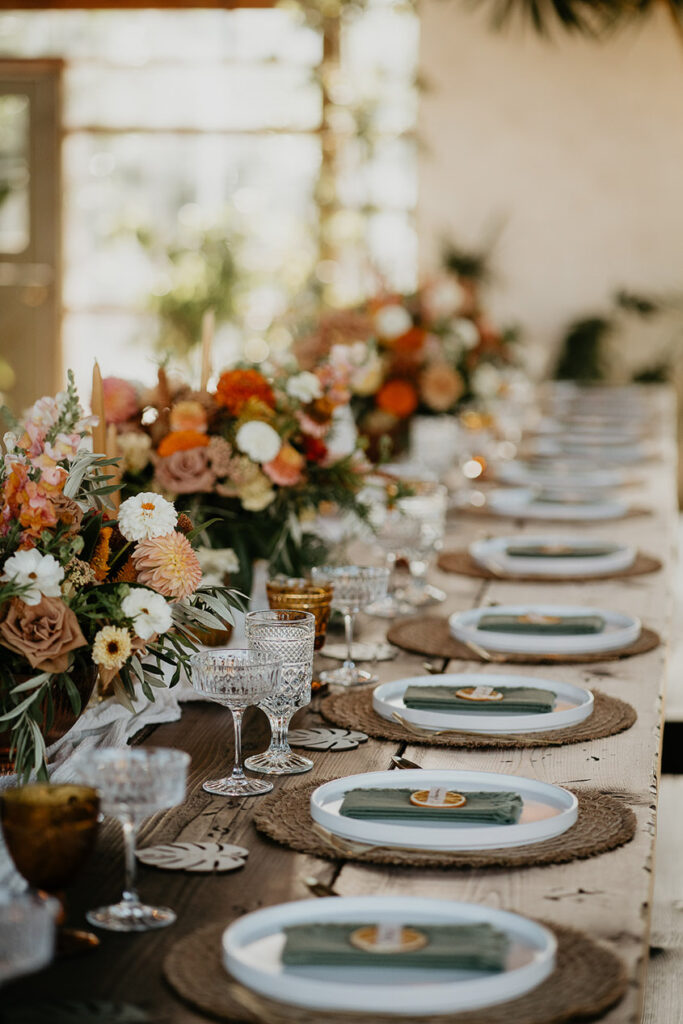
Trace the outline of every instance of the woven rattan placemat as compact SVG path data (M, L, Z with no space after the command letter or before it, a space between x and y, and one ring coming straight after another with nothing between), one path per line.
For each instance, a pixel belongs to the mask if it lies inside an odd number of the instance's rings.
M631 809L622 801L594 790L575 791L579 801L578 821L562 835L526 846L477 851L440 852L406 850L384 847L360 847L325 832L313 822L310 813L310 797L313 791L327 780L323 779L279 791L265 797L260 803L253 820L257 829L279 843L299 852L330 859L344 859L376 864L444 868L526 867L570 862L579 859L584 859L603 853L629 842L635 833L636 819Z
M613 953L581 932L546 923L558 940L557 967L548 979L526 995L484 1010L419 1017L420 1024L562 1024L601 1015L622 998L628 983L622 963ZM171 988L190 1005L220 1020L253 1024L369 1024L369 1015L319 1011L278 1003L255 994L233 980L224 969L221 959L221 939L225 923L206 926L186 936L173 946L164 961L164 975ZM406 1019L373 1014L371 1024L397 1024Z
M662 568L662 562L657 558L638 552L632 565L625 569L594 575L574 575L570 577L553 576L538 574L513 574L503 571L495 572L481 565L472 557L466 548L441 553L438 559L438 568L445 572L454 573L482 579L505 580L516 582L528 582L551 583L555 585L559 583L569 583L592 582L631 577L656 572Z
M417 616L394 623L387 632L388 641L406 651L432 657L440 657L482 663L489 663L465 645L451 636L447 619L431 616ZM546 664L595 663L616 660L648 652L659 646L661 640L656 631L643 627L639 638L632 644L617 651L604 652L597 654L565 655L543 655L508 653L502 654L492 653L490 661L494 663L519 664Z
M594 706L592 714L585 720L571 727L543 732L502 735L489 735L450 731L436 735L423 735L382 717L373 709L371 689L354 689L327 698L321 703L320 710L324 718L335 725L361 730L373 738L433 746L459 748L511 748L556 746L587 741L617 734L631 727L637 719L636 711L628 703L594 690ZM439 684L438 676L433 679L434 686Z

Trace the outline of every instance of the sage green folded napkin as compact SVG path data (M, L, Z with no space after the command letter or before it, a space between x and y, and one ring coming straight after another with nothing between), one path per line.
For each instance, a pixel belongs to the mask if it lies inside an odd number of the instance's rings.
M346 793L340 811L341 815L360 820L451 823L456 827L464 822L472 823L515 824L521 816L523 805L522 798L515 792L463 792L467 802L461 807L427 807L414 805L410 801L410 794L419 790L418 786L412 789L375 788L350 790Z
M509 945L509 936L487 923L459 925L409 925L428 937L428 944L417 950L392 953L375 953L355 947L351 942L351 936L358 928L373 927L373 922L348 923L324 922L292 926L285 929L286 940L282 956L283 965L294 966L372 967L480 970L490 972L504 971Z
M498 701L480 700L476 701L456 696L459 686L408 686L403 694L403 703L408 708L437 712L511 714L531 714L552 712L557 697L552 691L521 687L495 687L503 695L503 699Z
M619 550L619 544L610 543L580 546L543 544L515 545L510 545L505 549L505 553L512 558L518 557L523 558L576 558L603 557L613 554Z
M601 616L593 615L580 616L576 615L556 616L549 616L553 621L537 621L529 620L529 615L509 615L493 613L481 616L476 626L479 630L491 632L546 636L569 636L600 633L604 630L605 622Z

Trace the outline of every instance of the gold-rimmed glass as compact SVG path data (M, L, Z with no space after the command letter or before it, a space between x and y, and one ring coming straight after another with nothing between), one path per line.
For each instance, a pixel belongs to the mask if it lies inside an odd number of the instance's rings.
M331 612L333 584L314 583L304 578L279 576L267 582L266 588L270 608L274 610L293 610L313 613L315 620L315 630L314 651L320 651L324 645Z
M99 823L100 801L97 791L89 786L70 784L34 783L3 791L0 797L0 816L5 843L17 870L33 888L57 897L63 903L63 892L79 872L93 850ZM69 952L98 945L99 941L93 933L61 927L58 933L58 951Z

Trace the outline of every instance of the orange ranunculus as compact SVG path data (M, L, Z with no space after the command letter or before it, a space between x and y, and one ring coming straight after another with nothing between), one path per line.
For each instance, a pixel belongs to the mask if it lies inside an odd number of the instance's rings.
M248 400L254 398L270 408L275 408L275 397L271 386L262 374L252 369L236 369L222 374L218 382L215 397L216 402L227 409L233 416L239 416Z
M382 411L387 412L401 419L407 418L414 413L418 405L418 395L413 385L408 381L400 379L393 379L385 383L376 396L376 404Z
M263 470L272 482L280 486L293 486L300 482L303 476L303 469L305 465L305 457L289 444L285 443L281 448L274 460L263 464Z
M194 431L205 432L207 428L207 411L198 400L183 400L173 404L170 411L170 425L172 431Z
M426 337L426 332L423 328L414 326L405 333L394 340L391 345L392 351L404 354L420 352Z
M163 457L169 456L177 452L190 450L190 449L207 446L210 439L206 434L196 430L175 430L164 437L158 447L158 454Z

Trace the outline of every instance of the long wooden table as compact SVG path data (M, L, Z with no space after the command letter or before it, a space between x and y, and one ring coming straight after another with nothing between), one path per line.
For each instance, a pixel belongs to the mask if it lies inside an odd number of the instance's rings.
M141 868L140 887L144 898L175 907L179 921L170 928L141 935L102 934L101 948L90 956L60 963L5 990L3 1002L41 998L93 998L123 1000L151 1010L155 1021L197 1023L206 1019L182 1004L163 982L161 967L166 950L200 925L231 920L259 907L310 896L301 879L313 875L332 883L340 894L409 894L479 902L578 927L612 948L624 961L631 982L624 1000L603 1019L611 1024L635 1024L641 1020L643 983L647 962L656 821L657 787L677 525L673 401L668 391L653 389L651 399L659 415L666 450L662 458L636 470L640 483L624 492L636 503L653 509L651 515L583 528L590 537L625 540L662 559L665 568L657 574L603 582L531 584L481 580L433 572L432 581L449 593L448 602L436 611L444 614L484 604L543 599L565 603L597 604L636 614L662 635L662 647L643 656L582 666L530 667L529 672L596 687L632 703L639 717L635 727L616 737L557 748L514 750L449 750L370 740L352 752L313 752L314 776L331 777L390 768L392 754L402 753L426 767L456 767L515 773L577 788L592 787L623 797L634 809L639 827L632 843L598 857L561 866L515 870L417 871L318 860L291 852L258 835L250 821L258 800L213 799L209 806L193 813L191 801L179 839L219 838L249 848L246 867L229 874L203 877ZM215 705L187 705L180 722L158 727L144 743L180 747L193 755L189 796L198 791L204 779L224 770L232 752L230 714ZM119 897L122 878L121 842L115 825L104 827L96 854L70 894L72 918L77 921L85 909ZM539 525L461 516L451 523L446 547L462 546L481 536L539 532ZM423 658L405 655L377 666L382 681L423 673ZM246 753L265 747L267 734L264 717L254 711L246 725ZM167 839L170 817L162 814L144 828L141 839L146 846L158 835ZM363 639L382 638L387 623L361 616L360 633ZM319 724L320 719L306 710L298 717L299 724ZM276 780L276 786L294 786L311 775ZM453 669L486 671L482 665L453 663Z

